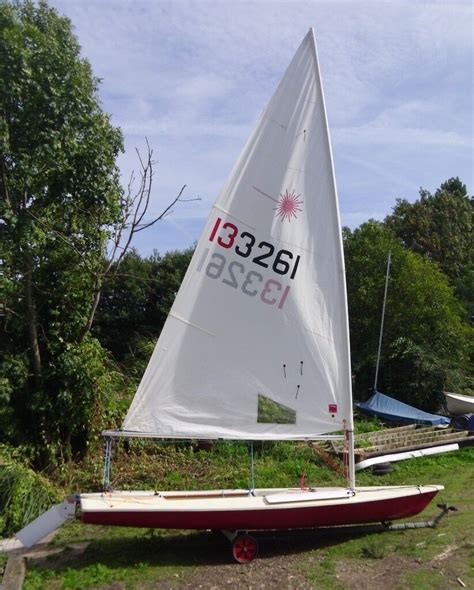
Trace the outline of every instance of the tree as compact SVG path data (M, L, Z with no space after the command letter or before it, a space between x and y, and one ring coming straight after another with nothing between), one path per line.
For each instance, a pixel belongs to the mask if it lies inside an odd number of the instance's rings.
M388 292L378 386L381 391L419 407L436 410L441 398L440 392L444 389L461 390L469 387L465 376L468 371L468 342L469 328L462 323L462 310L446 277L432 261L403 247L394 234L381 223L370 221L353 231L344 229L344 242L347 276L352 360L355 377L355 396L366 399L373 385L382 306L386 265L388 252L392 251L392 262Z
M136 149L140 165L140 180L138 189L134 191L135 174L132 172L127 192L120 196L120 215L111 228L111 233L109 243L109 253L103 257L103 263L101 267L93 272L94 280L93 300L87 320L82 331L82 337L89 333L92 327L100 300L103 288L106 283L114 280L122 263L128 255L131 245L136 234L149 228L172 213L172 207L179 202L186 202L200 200L200 197L185 199L181 198L187 185L183 185L180 191L162 211L158 216L150 220L145 219L150 200L153 177L153 167L155 163L152 158L153 152L147 141L147 159L143 160L140 152Z
M139 182L136 191L133 177L126 192L120 186L116 158L122 147L122 135L101 108L97 93L98 83L87 61L81 58L79 46L71 31L71 23L42 1L37 5L31 1L16 2L0 1L0 260L4 269L0 275L2 328L0 374L0 435L23 443L26 437L43 450L58 447L67 451L84 450L103 406L102 399L111 388L114 372L109 370L110 356L90 333L104 284L115 276L136 235L167 215L182 196L185 186L157 218L146 220L153 176L153 151L148 147L145 159L138 154L140 162Z
M195 248L190 248L183 251L168 252L162 257L156 251L151 257L141 258L136 251L130 251L124 258L112 280L108 281L103 290L93 331L103 346L110 350L120 363L138 357L145 341L155 341L160 333L193 254Z
M154 285L153 275L156 271L155 267L159 262L159 257L142 258L135 250L130 250L124 258L118 269L113 266L114 275L104 285L92 332L106 349L110 351L119 362L123 362L126 356L135 345L136 341L144 335L144 325L146 321L146 312Z
M434 196L424 189L420 189L420 199L411 204L405 200L398 199L392 214L385 219L385 223L403 243L407 247L438 263L441 269L449 278L466 307L471 318L474 311L474 303L472 297L474 290L473 241L473 221L474 199L468 196L466 186L456 177L445 182L435 191Z
M156 267L155 282L155 288L153 289L147 312L152 323L149 330L158 336L165 322L188 267L194 252L195 246L181 251L171 251L166 253L160 260Z
M68 19L61 17L43 1L37 5L28 1L21 3L1 2L0 10L0 255L4 268L2 285L5 296L3 310L4 316L1 352L11 360L1 382L4 400L8 400L8 419L14 419L17 432L45 448L55 440L75 449L84 447L94 410L107 379L104 352L96 341L84 332L97 286L96 277L102 272L106 244L112 229L121 219L122 190L119 184L116 158L122 147L122 135L101 109L97 94L98 82L86 60L82 59Z

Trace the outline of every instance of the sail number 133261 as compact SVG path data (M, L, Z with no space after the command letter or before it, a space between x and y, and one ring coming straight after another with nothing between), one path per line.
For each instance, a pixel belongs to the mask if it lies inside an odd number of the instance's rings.
M221 247L228 249L233 249L237 255L243 258L249 258L255 264L264 268L271 268L276 274L283 275L289 274L289 279L294 279L297 271L300 259L298 254L295 258L291 251L283 249L278 250L275 255L275 247L271 243L264 241L257 242L256 236L247 231L239 232L239 228L234 224L227 221L222 224L222 220L219 216L216 220L209 237L209 241L213 242L215 239Z

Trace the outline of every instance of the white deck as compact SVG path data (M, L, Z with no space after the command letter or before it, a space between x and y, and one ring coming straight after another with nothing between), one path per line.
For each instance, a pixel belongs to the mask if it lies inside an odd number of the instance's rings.
M345 488L293 489L282 488L247 490L235 490L183 491L156 492L150 491L121 491L80 495L81 511L86 512L105 511L109 512L160 511L213 511L277 509L289 503L296 506L330 506L348 502L353 504L407 497L445 488L440 485L404 486L359 487L355 493Z

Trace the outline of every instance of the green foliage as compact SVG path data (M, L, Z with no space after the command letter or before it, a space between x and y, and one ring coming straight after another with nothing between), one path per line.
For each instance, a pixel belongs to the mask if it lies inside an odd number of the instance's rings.
M54 503L58 501L58 496L52 485L45 479L38 474L10 458L2 458L2 454L5 454L5 449L0 449L0 538L10 536L40 515Z
M462 310L446 277L435 264L421 255L405 249L389 229L381 223L370 221L353 231L344 230L344 239L348 292L352 356L356 397L365 398L373 385L388 252L393 252L388 291L378 388L385 393L422 408L436 410L441 400L441 391L446 389L455 391L470 386L465 377L468 373L468 329L462 322Z
M385 223L407 248L424 255L429 259L438 262L442 271L448 276L471 316L474 311L472 294L474 290L473 241L473 223L474 201L467 193L466 186L457 178L452 178L440 185L433 195L426 190L420 189L420 199L411 204L405 200L398 199L391 215L386 218Z
M150 303L151 311L156 307L156 324L162 326L173 303L194 252L195 246L182 251L172 251L165 254L157 267L155 276L156 284L154 291L154 297Z
M138 253L132 250L126 254L116 275L104 285L93 328L93 333L107 349L111 351L117 359L121 360L137 346L143 336L157 335L161 326L154 327L151 331L148 327L150 323L147 314L151 294L155 286L155 282L153 278L159 259L158 255L147 258L141 258Z
M223 441L211 445L184 443L158 443L145 440L114 444L111 477L111 487L118 489L188 489L192 490L205 489L247 488L251 487L250 474L251 457L249 444ZM264 442L254 445L255 483L256 487L299 487L301 475L306 474L306 485L340 484L342 480L340 475L327 470L319 459L308 446L289 442ZM61 484L69 489L98 490L102 475L103 464L100 448L96 445L84 459L69 466L70 472L65 469L61 475Z
M40 392L36 395L32 404L32 421L36 418L36 422L31 429L34 434L34 440L40 439L49 456L60 456L64 459L70 460L72 450L85 450L92 438L105 424L105 412L111 426L113 422L115 400L109 401L115 394L123 380L120 375L113 371L106 352L94 338L88 336L81 342L62 346L55 352L45 384L48 394ZM124 418L122 409L120 418Z
M123 359L122 366L127 375L136 386L140 381L148 364L155 347L157 340L157 338L148 339L141 336L137 336L136 341L133 346Z
M382 424L378 418L368 418L364 416L362 419L356 419L354 425L354 430L355 434L360 434L372 432L377 431L383 429Z
M0 443L13 439L15 435L13 416L14 412L11 402L15 392L22 389L27 381L28 377L28 365L26 355L22 354L12 355L6 354L0 361Z
M159 335L183 279L195 248L190 248L183 251L169 252L162 257L156 251L151 257L141 258L136 251L129 252L124 258L116 275L104 287L96 316L93 332L104 346L114 354L115 358L126 364L127 368L133 368L138 361L141 370L144 359L146 363L151 353L147 343L154 342Z
M5 315L0 340L0 356L5 359L0 368L0 395L6 404L0 414L0 423L10 420L10 428L1 431L4 438L17 442L26 432L48 461L50 445L71 445L67 452L83 451L90 431L91 410L84 409L90 403L93 413L104 392L105 356L98 344L83 340L104 260L105 249L111 226L119 218L121 193L115 159L122 147L122 133L111 125L108 116L102 112L97 94L98 83L87 61L81 58L79 45L72 33L69 20L60 16L43 1L38 4L26 0L22 2L0 2L0 256L4 267L0 287L5 295L4 308Z

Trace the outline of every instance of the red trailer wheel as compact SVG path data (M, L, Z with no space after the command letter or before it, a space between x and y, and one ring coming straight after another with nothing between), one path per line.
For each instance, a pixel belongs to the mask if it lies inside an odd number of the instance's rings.
M257 540L253 537L249 535L245 534L241 534L236 537L232 544L232 551L234 559L239 563L247 563L251 561L256 557L258 549L258 545Z

